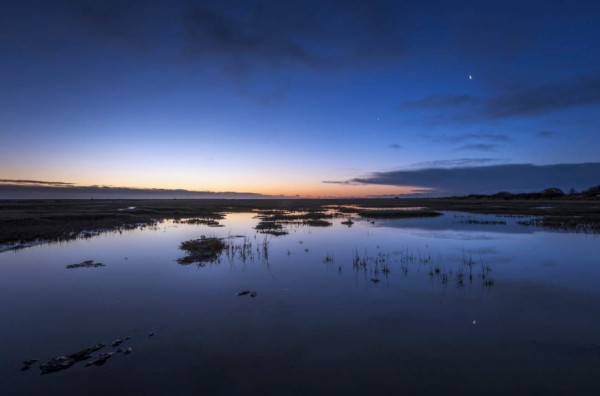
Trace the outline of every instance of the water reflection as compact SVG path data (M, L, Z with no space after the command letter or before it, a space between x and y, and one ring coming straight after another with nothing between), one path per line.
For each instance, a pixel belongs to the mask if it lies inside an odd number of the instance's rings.
M367 221L354 217L352 227L342 224L346 217L332 217L330 227L311 227L300 221L285 225L287 235L275 236L258 233L256 213L239 213L218 220L219 228L208 222L165 222L149 228L102 235L65 244L51 244L0 254L0 339L4 340L0 371L6 394L58 393L84 386L92 395L110 392L157 394L371 394L435 394L457 388L464 394L553 393L589 393L600 388L598 358L600 319L592 313L600 311L600 246L598 236L551 232L515 225L516 219L506 219L506 224L482 223L493 217L448 213L438 218ZM21 373L21 362L38 357L41 362L126 336L134 352L126 356L109 346L97 353L114 353L103 366L75 364L67 369L40 377L38 364ZM224 246L216 255L181 263L189 255L180 248L182 242L202 239L221 240ZM66 269L65 265L91 260L105 264L102 268Z

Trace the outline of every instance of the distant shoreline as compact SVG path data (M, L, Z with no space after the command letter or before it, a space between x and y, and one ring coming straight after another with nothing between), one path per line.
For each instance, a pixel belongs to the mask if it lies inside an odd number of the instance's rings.
M115 231L153 224L162 220L191 218L218 219L229 213L277 210L296 212L302 211L315 212L323 211L332 205L345 207L340 216L358 216L367 208L397 208L420 207L424 210L465 212L469 213L526 216L532 217L533 225L549 228L580 232L600 233L600 200L564 199L498 199L487 196L482 198L465 197L457 198L396 198L326 199L208 199L186 200L123 200L119 199L103 200L0 200L0 244L7 246L25 246L43 241L56 241L77 239L83 236L92 236L100 232Z

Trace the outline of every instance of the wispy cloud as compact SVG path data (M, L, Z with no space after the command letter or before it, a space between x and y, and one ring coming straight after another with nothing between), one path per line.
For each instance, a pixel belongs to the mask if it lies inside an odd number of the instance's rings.
M548 130L537 131L537 136L543 138L550 138L555 136L556 134L556 132Z
M487 152L494 151L498 148L498 144L492 144L478 143L476 144L466 144L461 146L456 149L459 150L465 150L478 151L482 151Z
M411 168L442 168L463 167L468 166L483 165L491 163L500 161L499 159L491 158L460 158L458 159L429 161L416 163L411 166Z
M389 148L396 149L394 150L402 149L402 145L395 143L389 145Z
M509 136L505 134L500 134L478 133L468 133L464 134L444 137L447 141L453 143L457 143L464 142L470 140L476 140L492 142L506 142L510 140Z
M521 116L542 114L582 106L600 103L600 74L528 87L520 90L509 91L488 100L486 106L488 115L495 117Z
M362 183L355 182L351 180L340 181L330 180L325 180L321 182L327 184L332 184L351 185L357 185Z
M412 101L404 102L397 107L401 110L430 109L444 111L452 111L453 115L442 118L465 122L486 119L498 119L512 117L541 115L578 107L600 104L600 74L596 74L536 85L529 85L519 89L507 90L488 97L477 97L469 95L434 95Z
M435 143L441 143L445 145L452 145L461 144L454 149L458 150L485 151L494 151L501 147L502 143L508 142L512 139L508 135L504 134L486 133L463 133L465 134L448 135L444 134L438 135L430 135L432 134L422 135L424 138Z
M186 55L191 58L220 57L231 71L238 72L257 67L306 66L312 68L334 67L350 63L374 63L390 61L404 57L403 41L393 17L389 12L389 2L375 1L366 3L337 1L313 3L309 8L303 1L275 2L256 1L251 3L243 1L237 2L206 1L194 4L187 10L184 19L186 31Z
M443 134L428 134L422 135L422 137L433 142L454 144L467 142L470 141L476 141L498 143L507 142L511 140L509 136L505 134L489 133L464 133L462 134L451 135Z

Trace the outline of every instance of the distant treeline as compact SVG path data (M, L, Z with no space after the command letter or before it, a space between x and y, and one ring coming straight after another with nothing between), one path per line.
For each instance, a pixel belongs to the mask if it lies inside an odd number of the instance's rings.
M600 199L600 185L598 185L579 192L574 189L571 189L567 192L555 187L549 188L539 192L523 193L499 192L491 195L479 194L471 194L466 196L452 197L450 198L465 199L484 199L525 200L548 199L591 200L589 199Z

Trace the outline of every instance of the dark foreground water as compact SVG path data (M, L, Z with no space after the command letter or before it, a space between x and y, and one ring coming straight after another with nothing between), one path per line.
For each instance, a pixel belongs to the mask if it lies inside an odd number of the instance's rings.
M78 394L204 395L461 394L600 395L600 236L545 231L516 225L514 218L501 225L460 223L471 215L449 214L437 219L358 221L349 228L336 219L332 227L291 227L289 236L268 237L265 257L265 235L255 233L253 214L229 214L222 228L166 223L155 228L112 234L64 244L51 244L0 254L0 395ZM177 248L180 242L203 235L225 237L231 245L242 246L244 234L252 245L244 260L239 253L202 266L178 264L176 260L185 254ZM57 356L73 353L101 342L109 344L97 353L116 351L109 343L125 336L132 337L121 346L134 349L130 354L115 353L103 366L86 367L83 361L59 372L41 375L38 363L20 372L22 360L37 358L43 363ZM107 265L99 268L65 269L65 265L90 259ZM257 291L257 297L236 296L242 290ZM494 220L494 216L476 217Z

